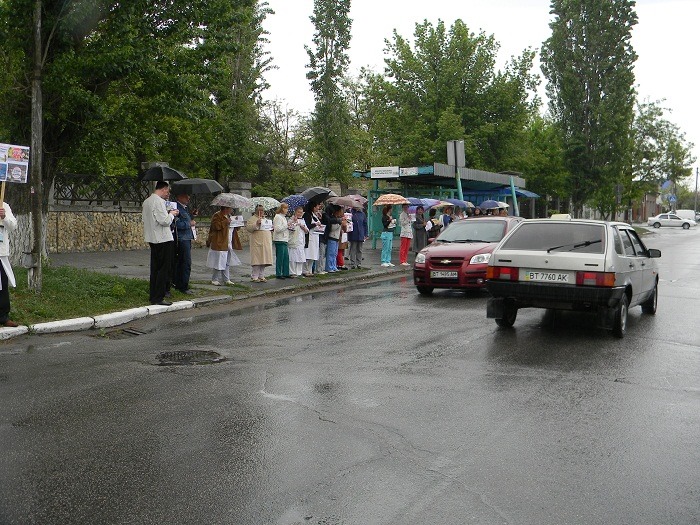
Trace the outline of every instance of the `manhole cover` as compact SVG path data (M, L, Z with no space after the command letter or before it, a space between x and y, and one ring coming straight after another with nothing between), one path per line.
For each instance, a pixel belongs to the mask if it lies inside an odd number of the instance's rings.
M187 365L210 364L219 363L225 361L225 357L213 351L170 351L158 354L157 359L159 365Z

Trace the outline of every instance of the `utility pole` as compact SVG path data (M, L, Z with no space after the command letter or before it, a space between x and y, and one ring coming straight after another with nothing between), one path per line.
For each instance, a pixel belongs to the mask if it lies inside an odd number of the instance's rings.
M28 273L28 287L36 293L41 293L42 287L42 253L43 191L42 164L43 139L42 74L42 39L41 35L42 15L42 0L34 0L34 23L33 30L34 50L32 88L31 128L31 153L30 206L33 228L33 243L31 255L31 266Z
M464 200L461 182L461 178L459 174L459 167L466 167L465 159L464 140L452 140L447 142L447 151L448 165L454 166L455 170L455 183L459 200Z
M696 180L695 193L694 208L694 212L697 217L698 209L698 173L699 169L700 168L696 167Z

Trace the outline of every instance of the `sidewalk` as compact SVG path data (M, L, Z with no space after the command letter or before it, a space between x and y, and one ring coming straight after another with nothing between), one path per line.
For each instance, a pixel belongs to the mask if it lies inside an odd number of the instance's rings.
M398 243L394 242L394 249L392 253L392 262L397 266L389 268L380 267L381 249L371 249L371 241L364 244L362 270L352 270L316 277L289 279L274 279L274 265L267 268L265 274L268 279L266 283L250 283L251 268L250 263L250 253L247 247L236 252L243 265L231 267L231 278L235 283L244 285L257 290L273 290L291 287L298 288L353 279L360 279L394 273L404 273L412 267L401 267L398 263ZM149 280L150 250L139 250L112 252L93 252L50 254L49 259L51 266L70 266L112 275ZM190 284L191 288L214 290L223 288L211 285L212 270L206 267L207 248L197 248L192 250L192 266ZM411 253L408 258L411 264L415 255Z
M363 253L363 269L343 271L337 273L303 278L279 279L274 278L274 265L266 269L267 283L254 283L250 281L250 254L247 248L236 252L243 264L231 268L231 280L246 287L250 291L232 296L226 293L227 288L211 285L211 269L206 267L207 248L192 249L191 289L212 292L220 291L222 295L215 295L174 302L171 306L149 305L120 312L12 328L0 328L0 341L28 333L48 333L109 328L151 315L228 302L279 293L287 293L369 279L389 275L410 275L411 266L402 267L398 263L398 243L394 243L392 261L396 266L388 268L380 267L381 249L371 249L371 242L365 242ZM142 279L146 287L149 279L150 249L110 252L91 252L50 254L49 259L51 266L69 266L112 275ZM411 264L415 255L411 253L408 258Z

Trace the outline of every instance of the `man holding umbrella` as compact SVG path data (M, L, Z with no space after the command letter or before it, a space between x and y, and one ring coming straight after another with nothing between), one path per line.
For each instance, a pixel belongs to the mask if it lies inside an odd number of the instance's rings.
M194 234L193 229L197 222L193 218L196 214L196 210L189 210L189 206L190 196L186 193L184 189L176 189L176 196L178 215L175 221L175 269L173 279L174 287L181 292L190 295L194 293L189 288L189 283L191 271L191 244L194 239Z
M149 297L151 304L170 306L171 302L165 301L165 295L171 278L172 268L172 262L174 255L174 242L171 230L171 224L179 213L176 208L168 210L166 206L166 200L169 196L170 189L167 181L158 181L152 194L143 202L142 211L142 217L144 225L144 239L150 246L151 251L150 264L150 278Z

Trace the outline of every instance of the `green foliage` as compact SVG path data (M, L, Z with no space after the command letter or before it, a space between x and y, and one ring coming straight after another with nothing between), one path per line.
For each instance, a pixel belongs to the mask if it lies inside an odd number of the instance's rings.
M631 45L631 32L637 21L633 0L551 0L551 36L542 47L542 69L549 82L547 88L550 101L550 109L563 134L566 164L570 174L570 190L576 214L589 200L603 213L615 207L616 194L613 190L617 184L630 185L632 152L631 129L635 99L633 66L637 57Z
M271 64L261 46L264 42L263 19L270 13L266 3L253 0L133 0L122 2L103 0L44 0L42 30L45 60L42 73L44 97L44 178L47 192L53 175L57 170L108 176L137 173L142 161L163 160L192 176L248 179L255 175L263 152L259 144L258 100L265 83L261 77ZM29 144L29 128L31 64L32 3L28 0L6 0L0 3L0 61L5 81L0 86L0 100L7 116L0 130L7 141Z
M696 159L692 155L693 144L686 141L685 136L676 125L665 118L665 113L670 110L661 107L661 101L652 102L646 101L638 104L633 125L634 142L633 159L633 169L635 184L640 192L655 191L663 181L668 180L678 182L691 174L692 166Z
M316 30L313 37L314 48L305 47L309 58L309 69L307 73L316 101L310 124L312 140L309 145L308 170L311 177L318 181L334 180L344 182L349 179L352 169L352 160L354 148L352 141L353 135L350 129L351 117L347 102L343 93L342 84L349 62L347 51L350 45L351 21L349 17L350 0L314 0L313 16L310 18Z
M259 172L252 190L254 196L265 196L282 197L296 193L296 189L300 186L311 185L305 171L308 156L307 152L310 139L310 130L308 120L304 119L295 111L285 107L278 101L265 103L262 107L261 120L261 146L266 153L258 168Z
M467 165L476 168L498 170L517 169L517 153L524 137L525 128L539 103L534 95L537 79L530 72L535 54L528 50L501 71L494 70L498 46L493 36L472 33L460 19L448 31L442 20L435 26L426 21L416 25L413 45L395 31L391 42L386 42L385 75L364 74L365 89L371 128L380 149L376 156L402 166L428 164L436 161L446 161L446 141L451 140L464 140Z
M569 174L564 165L564 155L563 142L560 131L554 122L542 117L535 117L526 130L526 140L521 151L522 157L518 163L527 175L528 189L543 196L565 198L568 194L568 180Z

